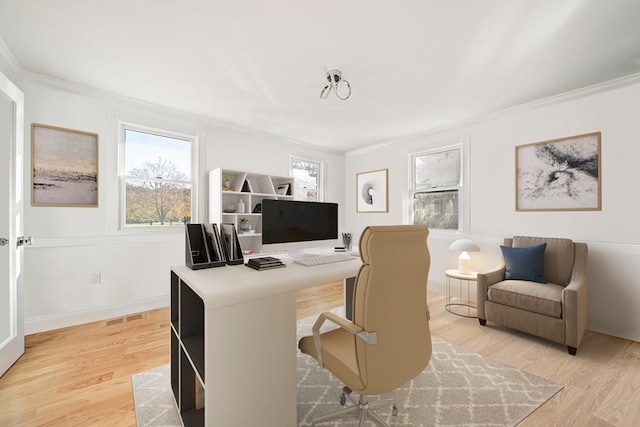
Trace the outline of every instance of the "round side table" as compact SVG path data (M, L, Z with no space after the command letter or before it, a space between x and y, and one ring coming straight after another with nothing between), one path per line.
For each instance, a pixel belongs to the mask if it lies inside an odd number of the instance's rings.
M461 316L473 318L477 318L477 311L476 307L470 299L470 282L477 282L477 272L472 271L470 274L465 274L461 273L457 270L445 270L446 282L446 302L445 309L454 314ZM452 302L451 289L451 280L455 278L458 282L458 298ZM463 290L463 282L466 282L466 300L464 299ZM466 313L464 312L464 308L466 308ZM456 308L463 308L461 310Z

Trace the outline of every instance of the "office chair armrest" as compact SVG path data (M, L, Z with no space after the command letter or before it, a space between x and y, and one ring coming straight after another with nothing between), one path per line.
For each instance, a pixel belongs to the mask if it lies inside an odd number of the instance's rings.
M314 336L319 334L320 329L325 320L328 320L340 327L348 331L353 334L357 334L363 330L362 328L348 320L337 315L331 312L324 312L320 314L313 327Z
M316 321L312 329L316 351L317 359L320 365L324 367L322 356L322 350L320 329L325 321L328 320L350 333L359 337L369 344L373 345L377 344L377 336L376 332L366 332L359 326L350 321L330 312L322 312Z

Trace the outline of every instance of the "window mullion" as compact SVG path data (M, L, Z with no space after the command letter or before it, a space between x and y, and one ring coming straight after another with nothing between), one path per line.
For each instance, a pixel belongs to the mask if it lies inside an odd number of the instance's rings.
M157 178L153 178L141 176L128 175L124 175L124 179L127 181L134 180L139 181L143 181L174 184L180 185L191 186L193 181L174 180Z

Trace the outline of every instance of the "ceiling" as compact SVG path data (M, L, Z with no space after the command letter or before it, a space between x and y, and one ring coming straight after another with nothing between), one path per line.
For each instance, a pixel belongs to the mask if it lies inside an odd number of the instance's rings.
M174 109L229 122L294 141L343 152L425 132L510 107L638 73L640 69L640 0L546 1L542 0L356 1L187 1L0 0L0 36L21 70L79 84ZM349 100L319 99L328 69L337 68L353 88Z

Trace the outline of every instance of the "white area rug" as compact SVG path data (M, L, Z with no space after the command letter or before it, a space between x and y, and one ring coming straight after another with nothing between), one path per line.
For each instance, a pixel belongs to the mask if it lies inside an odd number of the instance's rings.
M376 412L392 426L412 427L441 426L514 426L526 417L560 390L561 386L544 379L474 353L436 337L432 337L433 351L431 360L424 372L401 388L379 398L394 397L400 412L396 418L391 415L391 407L380 409ZM314 418L339 409L338 397L343 386L310 357L299 352L297 360L298 396L298 427L309 426ZM181 426L169 384L170 374L168 364L133 376L132 381L138 426ZM316 316L298 321L298 337L309 335ZM357 425L357 419L346 419L331 423L326 423L322 426L342 426ZM372 402L379 397L371 397Z

